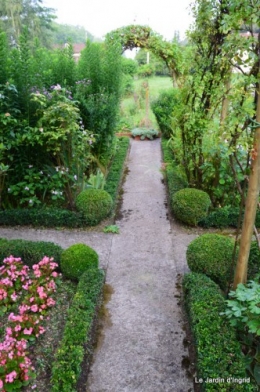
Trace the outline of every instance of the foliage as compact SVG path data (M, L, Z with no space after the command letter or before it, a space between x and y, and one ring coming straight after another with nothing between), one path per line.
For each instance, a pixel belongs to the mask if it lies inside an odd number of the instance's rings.
M165 138L169 138L173 131L172 124L172 115L174 107L178 104L178 95L179 93L177 89L171 89L161 92L158 98L151 103L151 107L159 126L159 128Z
M88 42L86 47L82 52L78 64L78 79L76 87L76 93L75 97L78 101L85 128L95 135L95 142L93 145L93 152L99 155L110 146L113 140L119 107L121 88L122 64L119 46L115 43L106 44Z
M132 130L131 129L131 133L132 137L140 136L140 139L143 140L148 139L152 140L160 135L158 131L154 129L140 128L136 128Z
M69 42L78 43L85 43L88 39L92 42L94 38L92 34L86 30L83 26L75 26L66 24L62 24L54 22L52 24L52 30L50 40L55 44L65 44Z
M235 265L232 265L234 246L234 241L229 237L217 234L203 234L191 242L188 247L186 255L188 265L191 271L198 273L202 273L206 275L219 285L222 290L227 290L231 278L232 280Z
M95 268L84 273L80 279L74 298L68 312L63 338L57 350L55 360L52 367L52 392L76 392L76 384L79 378L81 371L81 366L84 358L85 350L89 359L91 352L91 337L93 325L93 321L96 314L96 309L100 302L102 288L104 281L104 271Z
M140 66L147 64L147 53L149 52L149 64L151 64L154 71L155 75L160 76L170 76L170 73L168 68L163 59L162 59L158 57L152 52L150 53L149 51L144 49L140 49L137 53L135 57L135 60L138 64Z
M229 293L229 300L226 301L227 309L220 314L223 315L229 320L231 326L234 326L238 330L240 339L242 338L242 344L245 344L248 348L247 354L248 366L249 371L256 381L259 387L260 383L260 379L259 375L260 367L259 348L260 324L259 320L260 308L260 284L256 281L250 281L245 285L241 283L237 286L236 290ZM258 279L259 281L259 274Z
M201 219L207 215L211 202L209 197L207 193L203 191L197 189L191 188L186 188L180 190L173 195L171 202L173 212L178 220L192 226L196 226Z
M87 187L90 187L96 189L104 189L104 188L106 181L104 174L102 173L100 169L98 169L96 173L97 174L91 174L89 178L88 179L87 183Z
M5 226L22 226L31 225L37 227L41 226L46 227L67 227L72 228L83 227L88 224L82 213L59 208L32 208L28 209L25 208L21 209L13 209L0 211L0 225Z
M225 300L220 291L219 287L205 275L196 273L185 274L183 281L183 287L186 307L189 318L192 333L195 344L196 354L197 379L201 378L205 380L208 378L223 379L227 382L221 383L203 383L201 386L203 391L218 391L222 390L226 392L230 391L257 391L257 387L252 382L240 384L233 382L228 382L227 378L240 379L247 379L245 360L244 360L239 343L237 340L235 331L224 318L219 315L225 310Z
M89 270L98 268L98 255L95 250L88 246L82 243L78 243L71 246L63 251L61 255L61 268L62 272L66 278L79 280L83 273Z
M31 241L19 239L11 239L9 240L1 238L0 241L0 264L1 266L5 257L11 255L17 258L21 258L27 266L31 267L35 264L41 259L46 256L49 257L53 257L54 260L59 266L60 264L62 249L59 245L51 242L35 241Z
M150 64L146 64L139 66L139 67L137 71L137 75L142 78L145 77L145 78L150 77L154 75L155 71L154 67Z
M175 193L183 189L188 187L188 184L184 177L180 172L180 171L177 166L170 165L166 165L166 170L165 168L166 173L166 177L168 188L169 196L170 200L172 200ZM172 208L172 203L171 206Z
M108 175L106 179L106 183L104 189L104 190L108 192L112 198L113 202L113 206L115 206L118 194L120 184L122 179L124 168L124 164L127 154L129 146L129 138L123 137L118 139L119 141L117 145L117 149L110 167Z
M119 234L119 227L116 225L110 225L106 226L103 230L104 233L108 233Z
M122 72L126 75L128 75L132 77L137 73L138 65L137 61L134 60L130 58L122 57Z
M108 216L111 211L113 203L111 196L105 190L99 189L94 189L89 188L84 190L78 194L75 202L77 210L83 213L85 217L87 222L91 225L98 224L102 220Z

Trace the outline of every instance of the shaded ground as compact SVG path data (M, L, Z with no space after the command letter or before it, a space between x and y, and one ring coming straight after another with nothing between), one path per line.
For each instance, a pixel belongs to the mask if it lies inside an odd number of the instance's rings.
M55 242L65 248L75 243L82 242L92 247L98 252L100 259L100 266L106 269L106 302L103 308L103 326L89 377L87 392L184 392L193 391L193 380L187 376L189 339L185 337L185 321L180 304L180 277L187 269L185 256L188 243L197 236L197 232L186 230L168 219L166 191L162 180L160 139L156 140L142 142L132 141L128 162L128 173L124 184L120 218L115 222L120 228L120 234L105 234L101 232L78 230L54 230L19 228L0 228L0 237L17 238Z

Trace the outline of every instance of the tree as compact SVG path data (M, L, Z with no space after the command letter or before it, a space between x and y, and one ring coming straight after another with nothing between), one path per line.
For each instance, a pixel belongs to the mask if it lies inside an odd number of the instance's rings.
M68 42L69 41L73 43L84 43L88 40L93 42L94 38L93 35L88 32L84 27L80 26L74 26L66 24L60 24L53 22L52 25L53 30L51 34L51 41L55 44L64 44Z
M43 0L1 0L0 7L0 28L7 33L10 42L13 46L17 46L24 26L27 27L29 32L31 41L37 37L42 42L46 44L46 37L47 31L51 29L51 23L55 18L54 13L53 15L54 9L42 6Z

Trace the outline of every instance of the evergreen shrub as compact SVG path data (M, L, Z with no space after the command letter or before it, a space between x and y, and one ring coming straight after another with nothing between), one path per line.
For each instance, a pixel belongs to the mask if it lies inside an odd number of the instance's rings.
M257 387L252 383L253 377L250 383L227 382L227 378L240 379L248 379L249 377L246 372L246 364L234 328L230 326L229 321L224 317L219 314L226 309L225 299L221 293L218 285L209 278L203 274L195 273L189 273L184 276L183 283L185 306L188 314L190 327L193 337L196 356L197 379L202 378L203 380L215 378L224 379L226 382L209 383L203 382L200 386L203 392L221 391L230 392L236 391L247 392L257 391Z
M0 264L2 264L3 260L11 255L15 257L20 257L24 263L30 267L34 264L38 263L45 256L49 257L53 257L55 262L60 265L60 261L62 252L62 248L58 245L52 242L35 241L31 241L19 239L8 240L1 238L0 241Z
M111 211L113 204L112 198L105 190L97 189L93 189L89 188L84 190L80 192L76 199L75 203L78 210L83 213L87 221L91 225L98 224L102 220L108 216Z
M198 273L202 273L208 276L224 290L227 288L230 278L232 278L234 270L231 271L233 251L234 249L234 240L229 237L223 235L208 233L206 233L193 240L188 246L186 254L188 265L191 271Z
M210 196L204 191L192 188L186 188L180 190L173 195L171 199L171 204L173 212L178 220L189 225L193 226L197 226L198 222L204 217L207 216L208 210L211 204Z
M78 243L71 246L63 251L61 255L61 268L62 272L67 278L74 279L78 280L85 271L92 269L97 269L99 260L98 255L95 250L88 246L82 243Z

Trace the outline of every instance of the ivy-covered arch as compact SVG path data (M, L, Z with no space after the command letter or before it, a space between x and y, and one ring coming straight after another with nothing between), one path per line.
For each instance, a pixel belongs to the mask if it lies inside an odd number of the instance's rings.
M175 84L180 74L181 54L179 46L176 42L169 42L165 40L162 36L152 30L149 26L133 25L128 26L122 27L111 32L106 35L106 40L108 43L115 42L120 43L123 52L128 49L139 48L143 48L149 50L154 54L159 57L165 62L171 73Z

